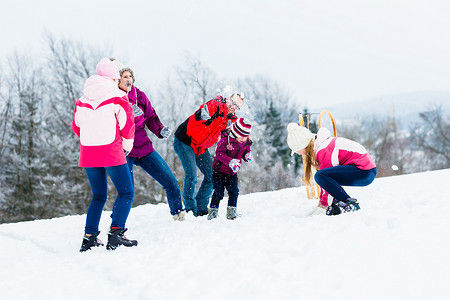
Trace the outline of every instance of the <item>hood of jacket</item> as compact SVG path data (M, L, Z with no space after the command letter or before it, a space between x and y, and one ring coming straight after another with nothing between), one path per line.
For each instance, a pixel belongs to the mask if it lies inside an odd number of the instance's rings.
M84 102L88 102L95 107L105 100L110 99L116 97L122 97L126 95L125 92L121 91L113 80L99 75L94 75L87 79L85 83L83 92L84 96L80 100Z
M314 145L314 152L318 153L317 152L317 151L325 147L331 142L331 133L327 128L323 127L317 132L316 137L316 139Z

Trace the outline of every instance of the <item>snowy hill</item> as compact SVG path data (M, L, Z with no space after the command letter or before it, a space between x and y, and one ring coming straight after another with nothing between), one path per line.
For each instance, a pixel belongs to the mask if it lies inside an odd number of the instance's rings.
M369 116L375 116L380 120L388 117L395 116L401 128L408 128L411 122L415 122L419 121L419 113L440 106L446 114L450 114L450 91L435 91L433 92L418 92L384 95L363 100L346 103L326 108L331 111L338 123L348 120L352 120ZM319 111L322 109L316 109L313 111Z
M225 219L226 202L221 203L219 219L210 221L188 215L185 222L171 221L167 205L145 205L132 209L127 225L129 237L137 239L140 244L134 248L120 248L110 253L103 247L82 254L78 252L83 232L85 216L70 216L56 219L0 225L0 276L2 299L449 299L447 271L450 265L450 239L449 198L443 189L450 177L450 169L377 179L367 188L349 188L350 195L359 199L362 209L355 213L331 217L324 216L305 217L315 203L306 199L304 187L241 196L237 207L243 217L231 222ZM110 212L104 212L100 226L102 231L100 238L105 242Z

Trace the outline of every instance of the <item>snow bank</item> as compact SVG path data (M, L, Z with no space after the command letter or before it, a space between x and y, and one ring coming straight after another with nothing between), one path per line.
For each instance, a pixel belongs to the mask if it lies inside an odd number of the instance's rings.
M442 187L449 183L450 173L449 169L378 179L367 188L348 188L349 194L360 201L362 209L358 212L332 217L322 216L306 217L316 203L307 199L304 187L241 196L238 201L238 210L242 217L233 221L226 220L226 200L222 200L218 219L195 218L189 214L185 222L172 222L167 205L145 205L132 209L127 225L129 237L139 241L139 246L134 248L120 248L110 253L103 247L83 253L78 253L83 232L85 216L70 216L56 219L0 225L0 280L3 299L191 299L437 299L449 297L446 286L450 283L446 276L450 265L450 243L449 198ZM110 212L104 212L100 227L102 231L100 237L105 243Z

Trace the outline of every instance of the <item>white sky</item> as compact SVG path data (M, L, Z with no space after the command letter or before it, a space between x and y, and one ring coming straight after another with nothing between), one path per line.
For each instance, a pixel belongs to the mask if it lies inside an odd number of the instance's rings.
M450 90L450 2L446 0L328 0L237 0L217 1L205 0L89 1L23 0L7 1L1 0L2 14L0 25L3 30L0 57L4 58L14 50L38 50L44 46L43 37L45 30L58 36L81 39L96 45L112 44L115 50L114 56L134 69L139 81L153 85L163 79L175 64L180 64L185 50L195 54L221 76L229 78L258 74L268 75L289 89L300 102L316 106L336 104L385 94L418 91Z

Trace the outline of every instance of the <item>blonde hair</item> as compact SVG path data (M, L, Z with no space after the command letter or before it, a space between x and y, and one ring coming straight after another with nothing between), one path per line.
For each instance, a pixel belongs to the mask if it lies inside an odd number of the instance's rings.
M305 161L305 180L308 184L309 183L311 182L312 172L312 167L316 168L317 171L318 167L318 163L314 151L314 139L311 139L310 143L308 145L305 149L306 149L306 154L302 157Z

